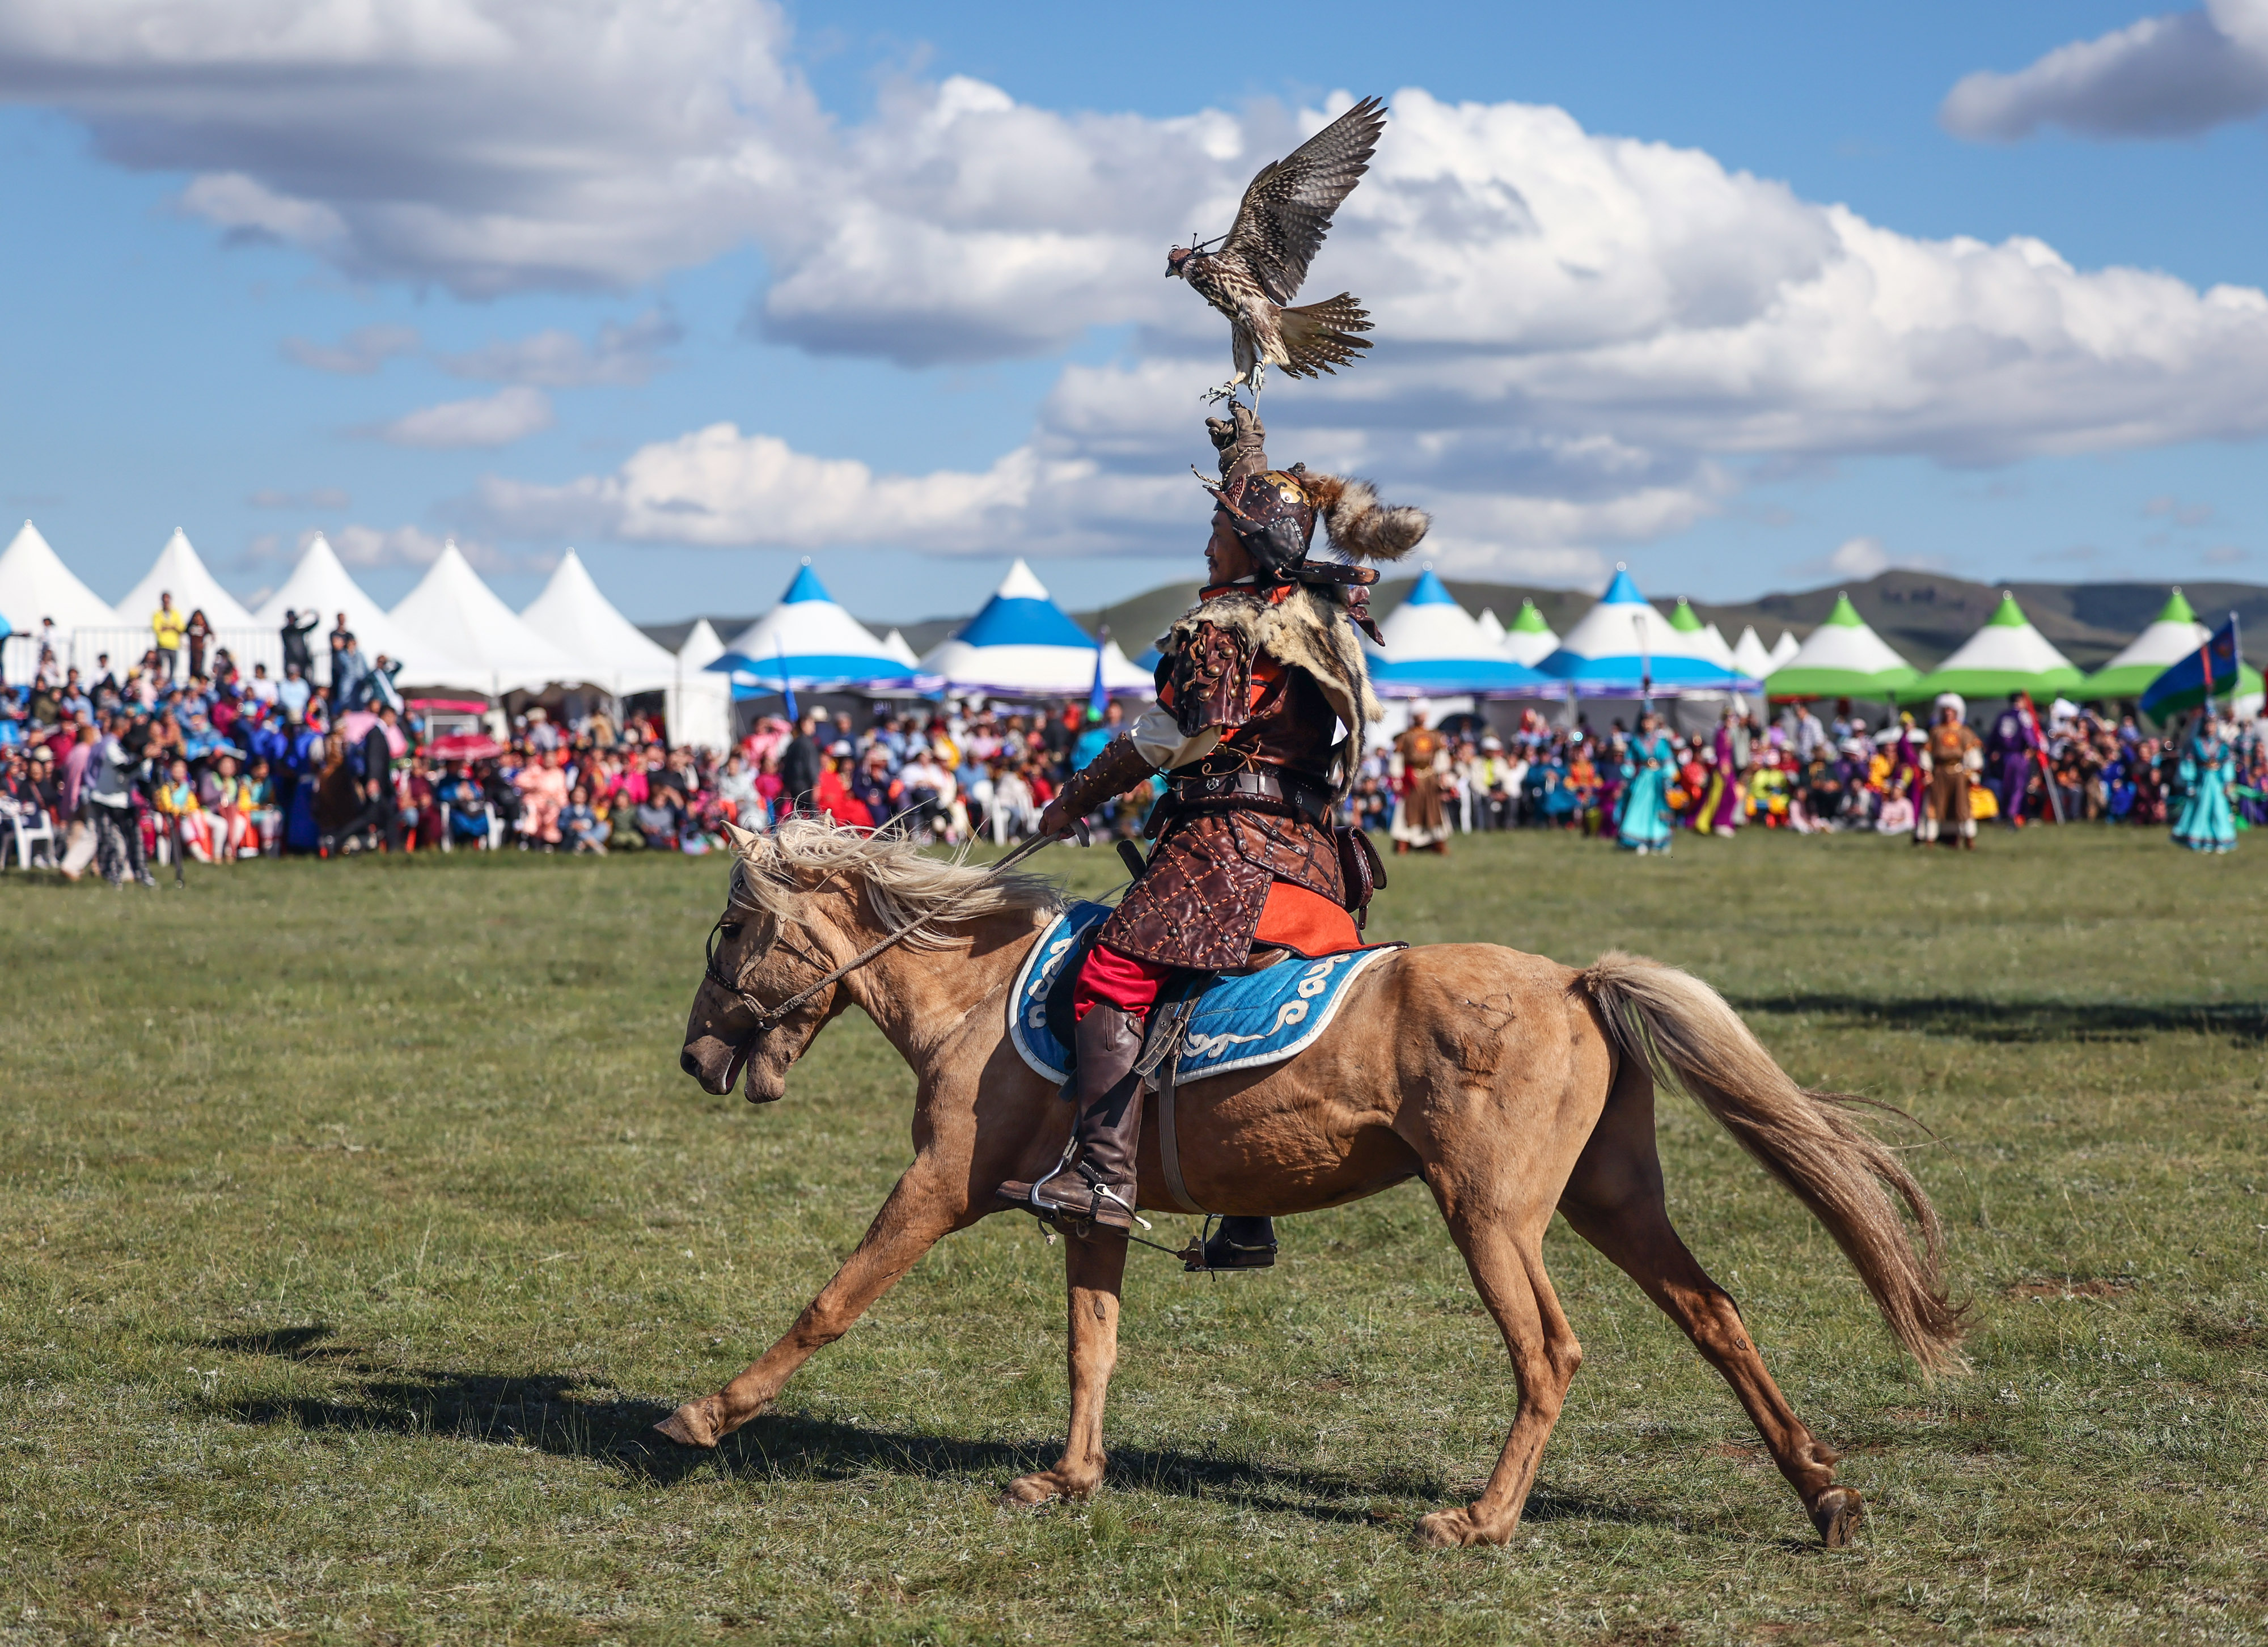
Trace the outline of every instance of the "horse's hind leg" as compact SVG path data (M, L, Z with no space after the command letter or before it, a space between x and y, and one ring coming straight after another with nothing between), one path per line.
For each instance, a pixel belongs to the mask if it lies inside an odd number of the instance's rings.
M1576 1231L1637 1282L1728 1382L1784 1475L1798 1493L1825 1544L1834 1548L1847 1544L1863 1515L1863 1500L1856 1490L1835 1484L1836 1452L1816 1439L1793 1411L1746 1333L1735 1302L1698 1264L1668 1219L1655 1137L1653 1080L1644 1069L1624 1062L1596 1128L1569 1180L1558 1209Z
M1071 1415L1065 1450L1054 1468L1022 1476L1008 1485L1004 1499L1011 1506L1035 1506L1057 1498L1085 1499L1101 1486L1107 1459L1102 1442L1102 1419L1108 1381L1115 1370L1122 1286L1129 1245L1126 1237L1098 1232L1089 1239L1071 1238L1066 1240Z
M1560 1308L1542 1262L1541 1244L1550 1210L1528 1217L1497 1207L1484 1191L1475 1196L1443 1178L1432 1185L1481 1298L1504 1335L1519 1390L1518 1411L1499 1460L1481 1496L1468 1506L1429 1513L1419 1522L1418 1537L1435 1545L1502 1543L1516 1530L1544 1449L1581 1357L1581 1347Z

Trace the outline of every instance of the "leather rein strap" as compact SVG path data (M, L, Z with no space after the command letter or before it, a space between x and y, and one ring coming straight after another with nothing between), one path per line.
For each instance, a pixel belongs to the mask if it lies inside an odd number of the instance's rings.
M836 967L777 1005L767 1005L736 980L725 977L717 967L718 941L725 921L734 908L743 907L731 901L709 935L705 970L707 979L729 993L756 1015L750 1038L768 1033L803 1004L923 928L947 916L958 903L1024 858L1061 837L1049 835L1035 838L987 867L983 879L966 889L960 897L889 933L846 962ZM1083 839L1086 834L1083 821L1079 831Z

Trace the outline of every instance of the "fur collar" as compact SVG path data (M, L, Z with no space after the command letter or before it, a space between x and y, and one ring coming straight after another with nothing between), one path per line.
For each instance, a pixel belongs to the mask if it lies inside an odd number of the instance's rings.
M1315 681L1349 735L1338 747L1336 761L1337 786L1342 796L1351 789L1362 727L1383 718L1384 711L1373 693L1362 649L1351 622L1331 592L1295 585L1280 600L1249 587L1233 587L1202 602L1178 619L1156 643L1161 654L1170 657L1180 651L1199 624L1211 624L1244 637L1255 651L1307 672Z

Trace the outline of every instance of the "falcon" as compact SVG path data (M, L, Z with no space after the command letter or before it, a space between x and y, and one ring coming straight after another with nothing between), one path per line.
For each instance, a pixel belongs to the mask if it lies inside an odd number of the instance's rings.
M1296 377L1314 377L1354 359L1371 344L1355 334L1372 329L1367 313L1348 292L1301 308L1290 305L1329 230L1334 212L1364 174L1387 120L1382 99L1369 98L1354 106L1287 156L1260 169L1244 192L1234 223L1217 249L1170 247L1166 275L1185 280L1231 321L1234 374L1211 398L1233 397L1238 386L1248 382L1256 399L1269 364Z

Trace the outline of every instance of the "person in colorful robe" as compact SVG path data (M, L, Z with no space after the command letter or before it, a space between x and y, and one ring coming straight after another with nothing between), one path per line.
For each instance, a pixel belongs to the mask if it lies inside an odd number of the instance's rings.
M1936 718L1921 756L1930 781L1916 845L1933 844L1942 837L1958 841L1962 849L1975 849L1977 829L1970 802L1970 789L1976 775L1984 769L1984 744L1963 720L1965 702L1956 695L1948 693L1936 699Z
M1388 769L1399 798L1390 830L1396 854L1423 849L1447 855L1450 831L1447 804L1450 758L1448 739L1426 724L1428 707L1422 699L1411 704L1409 727L1395 739Z
M1143 831L1156 843L1080 967L1072 991L1075 1115L1071 1142L1057 1165L1035 1180L1000 1184L999 1198L1074 1229L1131 1232L1141 1114L1141 1082L1135 1070L1150 1011L1179 980L1241 967L1257 945L1320 957L1360 947L1353 914L1366 899L1375 858L1357 831L1336 832L1330 820L1354 785L1362 729L1381 718L1356 630L1378 637L1366 607L1374 571L1347 561L1396 559L1414 548L1431 523L1422 511L1381 506L1368 483L1269 465L1258 418L1240 404L1228 422L1208 420L1221 464L1201 600L1159 640L1158 705L1068 779L1039 820L1042 835L1063 835L1108 801L1162 770L1169 783ZM1227 1218L1204 1254L1205 1268L1262 1268L1273 1262L1276 1239L1267 1218ZM1311 562L1307 552L1319 520L1342 561Z
M2012 695L2007 707L1996 718L1984 748L1994 774L1993 788L2004 820L2011 828L2022 827L2026 803L2033 776L2045 746L2029 695L2020 691Z
M1675 754L1656 716L1649 710L1641 715L1637 733L1626 746L1622 769L1624 783L1617 831L1617 846L1641 855L1668 854L1671 845L1671 818L1667 797L1675 766Z
M1732 838L1746 818L1746 795L1741 778L1740 738L1734 709L1728 706L1724 711L1712 743L1711 768L1697 813L1696 827L1725 838Z
M2233 746L2208 709L2198 715L2183 745L2177 772L2183 794L2171 831L2175 843L2196 851L2228 852L2235 847L2235 830L2231 791L2235 777L2235 756Z

